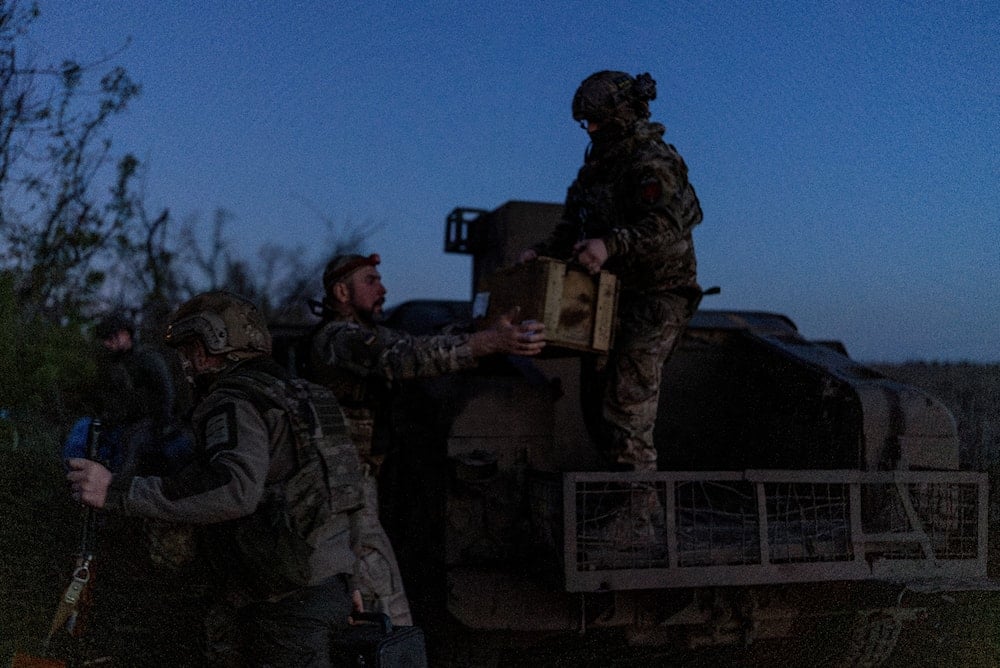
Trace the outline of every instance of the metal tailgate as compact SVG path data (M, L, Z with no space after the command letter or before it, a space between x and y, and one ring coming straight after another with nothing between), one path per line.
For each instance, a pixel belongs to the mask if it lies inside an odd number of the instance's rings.
M561 564L565 589L570 592L852 580L874 580L903 582L986 579L988 523L988 475L980 472L815 470L750 470L743 472L573 472L533 480L532 514L536 535ZM656 500L651 520L634 532L621 516L644 515L634 504L637 491Z

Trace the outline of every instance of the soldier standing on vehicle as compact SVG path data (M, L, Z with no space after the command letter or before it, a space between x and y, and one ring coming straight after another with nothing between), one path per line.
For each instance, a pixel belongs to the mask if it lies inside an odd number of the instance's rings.
M663 141L664 125L650 121L649 101L656 99L656 83L647 72L634 77L618 71L600 71L584 79L575 94L572 105L573 118L585 128L591 140L575 182L569 187L562 220L548 239L520 253L522 263L544 255L578 262L593 274L605 268L619 279L618 325L614 347L608 359L603 405L604 443L616 465L633 470L657 470L657 458L653 430L658 406L662 369L703 295L697 281L692 229L703 220L698 198L688 180L687 167L675 148Z
M366 604L389 615L397 624L408 623L410 611L394 554L378 519L376 475L388 446L388 411L390 393L397 382L409 379L433 377L476 367L478 358L493 354L536 355L544 348L544 326L540 323L512 324L508 318L502 318L494 327L473 333L415 336L379 325L386 294L377 265L381 262L378 255L345 254L335 257L327 265L323 278L325 294L322 304L322 321L312 339L311 369L314 380L332 389L343 406L352 436L363 462L366 504L362 534L368 537L361 559L371 579L359 582Z
M291 378L270 358L271 338L263 318L251 302L230 293L214 292L197 296L177 309L169 326L165 341L178 349L199 397L193 417L197 448L194 461L176 475L137 477L115 475L96 462L77 458L69 460L72 495L83 504L120 513L208 525L205 530L207 555L225 581L218 603L206 622L209 657L215 665L329 666L329 629L347 626L349 613L361 607L352 583L357 561L351 545L350 518L363 504L357 453L349 438L337 401L328 390Z

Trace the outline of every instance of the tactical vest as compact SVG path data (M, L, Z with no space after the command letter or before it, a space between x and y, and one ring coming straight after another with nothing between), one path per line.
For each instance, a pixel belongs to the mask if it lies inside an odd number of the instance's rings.
M364 501L358 455L347 433L341 409L335 397L329 390L301 379L278 379L267 373L245 368L219 379L214 388L233 390L245 395L261 412L275 408L283 411L289 418L297 463L294 473L283 481L269 481L258 509L251 516L235 521L232 536L244 560L250 579L257 582L257 589L269 594L278 593L308 584L311 578L312 553L331 535L349 531L349 515L363 507Z

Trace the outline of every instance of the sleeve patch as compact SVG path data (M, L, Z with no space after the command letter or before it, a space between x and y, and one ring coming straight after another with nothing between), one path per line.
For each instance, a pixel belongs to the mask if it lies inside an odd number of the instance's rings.
M211 454L223 449L233 449L236 444L236 432L235 407L230 403L214 410L206 416L203 422L203 441L206 453Z
M661 199L663 191L662 185L659 180L654 179L645 181L640 185L640 196L644 203L651 205L656 203Z

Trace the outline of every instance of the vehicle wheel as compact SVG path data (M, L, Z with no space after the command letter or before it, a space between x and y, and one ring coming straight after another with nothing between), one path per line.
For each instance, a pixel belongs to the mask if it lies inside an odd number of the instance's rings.
M748 650L759 662L752 665L783 665L810 666L816 668L864 668L881 666L887 662L896 647L902 628L903 616L884 609L828 617L800 620L794 636L782 641L756 643Z
M843 655L839 658L835 665L839 668L880 666L888 660L896 646L903 623L898 616L886 611L875 611L867 613L858 613L851 627L850 636Z

